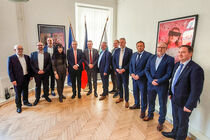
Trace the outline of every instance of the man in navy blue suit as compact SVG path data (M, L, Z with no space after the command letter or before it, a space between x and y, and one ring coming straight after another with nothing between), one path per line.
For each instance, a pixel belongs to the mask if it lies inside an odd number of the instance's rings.
M17 109L18 114L19 113L23 112L22 111L21 105L22 107L21 100L21 93L23 93L23 101L24 105L28 106L32 106L32 105L28 100L28 87L30 79L31 76L32 78L32 71L30 63L30 59L28 55L23 54L23 47L20 45L16 45L15 44L14 49L16 53L8 58L8 73L10 80L12 83L14 87L16 95L15 96L15 101Z
M41 91L41 84L43 83L44 98L49 102L51 102L51 99L47 96L49 96L49 78L51 66L51 61L50 54L46 52L45 53L43 49L44 47L42 42L38 42L37 45L37 47L38 51L32 52L31 55L31 66L33 70L34 74L35 82L36 82L36 86L35 91L36 89L36 96L35 94L36 100L34 102L34 106L35 106L39 103Z
M102 96L98 99L100 100L104 100L108 94L109 77L109 73L111 60L111 54L107 49L107 42L102 42L101 47L102 50L99 57L98 62L98 67L99 71L102 81L103 87L103 91Z
M120 41L120 48L118 48L115 52L113 63L114 70L116 71L117 75L117 81L118 87L120 91L120 93L119 91L120 97L117 101L116 99L116 103L119 103L123 101L123 87L124 85L125 95L125 107L128 108L129 106L129 91L128 87L129 81L129 67L130 61L132 54L132 50L126 47L126 42L125 38L120 38L119 43Z
M84 56L82 52L82 50L78 49L77 48L77 43L78 42L74 41L72 43L72 48L67 50L67 60L69 65L68 70L70 74L72 81L72 86L73 94L71 98L74 99L76 95L76 81L77 79L78 93L78 97L80 100L81 96L81 78L83 67L82 63L84 58Z
M133 80L133 91L135 102L136 103L132 106L128 108L133 109L140 109L140 95L141 97L141 111L140 118L144 118L145 116L145 112L147 108L147 79L145 73L145 67L148 60L152 54L144 50L145 46L144 42L142 41L140 41L136 43L137 52L135 52L132 56L130 64L130 69L129 67L130 74Z
M50 55L50 56L52 60L52 56L56 51L57 53L57 46L53 46L53 39L51 38L47 38L47 44L44 48L44 52L48 52ZM51 95L55 96L56 95L54 91L55 87L55 78L54 73L52 68L52 64L51 67L50 72L49 79L52 79L50 81Z
M150 57L150 58L147 63L145 70L146 75L148 80L148 88L147 86L148 92L149 104L148 117L147 115L144 119L144 121L148 121L153 119L155 108L155 102L157 94L158 94L160 108L159 111L159 119L158 121L159 123L157 127L157 130L160 131L163 129L163 123L165 122L165 118L167 111L167 102L168 94L169 80L171 77L172 72L174 64L174 58L166 54L167 46L164 42L160 42L157 47L157 54Z
M189 118L194 108L196 108L198 102L200 98L200 96L202 92L204 81L204 72L203 70L198 64L191 60L193 49L191 46L186 45L182 45L179 50L178 54L178 58L181 61L176 63L173 71L171 83L170 84L169 97L171 100L172 104L173 126L173 130L170 132L162 132L163 135L167 137L176 139L177 140L185 140L187 136L188 130L188 128Z

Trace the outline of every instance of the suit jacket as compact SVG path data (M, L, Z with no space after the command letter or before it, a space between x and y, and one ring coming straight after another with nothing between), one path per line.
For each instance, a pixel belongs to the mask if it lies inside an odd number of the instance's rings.
M136 65L136 59L138 54L137 52L133 54L130 62L130 66L129 68L130 74L134 73L134 74L139 76L141 81L143 80L147 80L145 73L145 67L147 63L148 60L152 54L146 51L144 51L141 57L138 61Z
M39 70L41 69L39 69L38 60L38 51L34 51L36 52L32 52L31 55L31 66L33 71L35 75L37 75ZM45 52L44 53L44 64L43 71L45 72L44 75L48 75L50 74L51 66L51 58L49 53Z
M111 70L115 71L113 70L114 68L113 63L115 52L118 48L113 48L111 52L111 57L110 70Z
M168 86L169 84L169 80L171 77L174 64L174 58L166 54L165 54L160 63L156 71L155 66L157 55L154 55L150 57L148 61L145 69L145 73L147 77L148 81L148 87L153 86L152 83L153 80L156 79L157 79L157 83L159 84L158 87L161 86Z
M9 57L8 58L8 74L11 82L16 81L17 83L17 85L22 85L23 81L24 77L23 79L24 76L22 67L17 55L15 54ZM32 71L30 63L30 57L28 55L24 55L25 60L27 68L28 73L28 77L29 79L27 80L30 80L30 78L32 75Z
M204 72L202 68L197 64L193 61L191 60L185 67L179 77L176 83L174 88L174 92L175 92L172 98L172 101L176 103L178 106L183 107L185 106L187 108L191 110L192 110L197 106L197 102L199 101L200 96L202 92L204 81ZM178 62L177 62L174 67L172 78L173 80L173 78L178 67L180 63ZM169 93L171 95L172 95L171 88L170 87ZM171 81L170 86L171 87L172 84L172 79Z
M104 50L106 51L104 52L99 65L99 69L98 67L100 73L105 73L109 74L110 70L111 55L111 54L108 50Z
M75 60L74 55L73 48L69 49L67 51L67 59L69 66L69 70L74 70L73 67L75 64ZM79 65L78 70L82 71L83 70L83 66L82 63L84 59L84 57L81 49L77 49L77 64Z
M125 51L124 53L122 67L121 69L125 69L125 73L129 74L129 67L130 61L132 54L132 50L129 48L125 47ZM113 66L116 72L116 69L119 69L119 59L121 48L117 48L119 49L115 50L114 58L112 59L114 59L113 62Z
M56 52L58 52L58 50L57 46L53 46L53 54ZM44 52L48 52L48 45L45 45L44 48Z
M97 67L98 59L99 55L97 50L93 48L92 51L93 54L90 55L92 55L93 63L94 67L92 68L97 71ZM87 49L84 50L84 54L85 58L84 56L85 69L88 70L89 70L89 65L88 67L89 63L89 50Z

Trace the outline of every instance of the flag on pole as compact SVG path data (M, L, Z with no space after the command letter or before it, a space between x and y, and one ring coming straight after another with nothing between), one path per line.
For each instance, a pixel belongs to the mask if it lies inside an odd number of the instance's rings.
M107 40L108 42L107 35L106 28L108 20L108 17L107 17L104 28L101 39L99 46L99 49L98 50L100 54L101 50L101 43L103 42L107 42L107 46L108 44ZM107 49L108 51L108 46Z
M86 73L85 67L85 63L83 62L82 64L84 69L83 69L82 73L81 82L81 88L84 89L85 89L88 82L87 71ZM83 50L87 49L88 47L87 46L88 36L87 32L86 19L85 21L85 34L84 45Z
M68 49L72 48L72 46L71 46L73 39L74 41L73 36L71 28L71 24L69 27L69 38L68 42L69 40L68 45ZM72 86L71 77L70 76L70 72L68 75L67 84L70 86Z

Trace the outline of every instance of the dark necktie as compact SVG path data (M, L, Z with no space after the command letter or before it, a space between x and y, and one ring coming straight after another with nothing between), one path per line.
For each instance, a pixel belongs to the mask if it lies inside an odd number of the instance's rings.
M136 59L136 64L135 62L136 66L140 58L141 54L142 53L138 53Z
M89 55L90 53L90 59L89 63L92 64L93 64L92 60L91 49Z

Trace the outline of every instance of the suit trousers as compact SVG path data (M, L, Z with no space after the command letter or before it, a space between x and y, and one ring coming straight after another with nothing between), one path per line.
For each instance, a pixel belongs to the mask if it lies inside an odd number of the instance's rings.
M168 86L166 85L164 85L162 86L157 87L153 86L152 87L150 90L148 87L148 92L149 104L149 108L148 113L149 117L153 117L154 116L155 106L155 102L157 94L158 94L159 104L160 108L159 109L159 120L158 120L160 124L163 124L165 122L165 118L167 111L167 107L168 91Z
M44 96L47 97L49 96L49 76L44 74L41 75L37 74L33 77L35 78L36 85L35 89L36 93L35 97L36 95L36 99L40 99L41 89L41 84L43 84L43 86Z
M89 91L92 92L92 78L93 80L94 93L98 92L97 91L97 74L96 70L92 69L88 69L87 72L88 79Z
M72 87L73 95L76 95L76 81L77 81L78 95L82 94L81 93L81 79L82 71L80 70L75 70L71 69L69 72L72 80Z
M112 69L111 72L111 78L113 85L113 90L118 90L117 85L117 77L114 69Z
M119 91L120 98L123 98L123 88L124 86L125 96L125 101L128 102L129 100L129 91L128 87L129 81L129 74L125 72L122 74L118 74L117 72L117 82L118 86L120 93Z
M20 85L14 86L15 94L16 92L15 98L15 102L17 107L20 108L22 106L21 101L21 93L23 97L23 103L28 103L28 87L30 79L31 78L27 75L26 74L23 78L23 83Z
M103 87L103 91L102 96L104 96L108 95L108 91L109 81L109 75L104 76L104 73L100 73L100 74L102 81Z
M176 135L176 140L185 140L187 136L188 130L189 124L188 126L189 120L189 116L190 118L191 113L185 112L183 111L183 107L178 106L173 100L172 102L172 107L173 123L173 131Z
M133 78L133 91L135 103L135 105L140 105L140 98L141 100L141 112L145 112L147 108L147 82L146 80L142 81L143 80L139 81L141 80L134 80Z
M52 67L50 71L50 77L49 75L50 79L49 77L50 81L50 85L51 91L54 91L55 87L55 77Z

